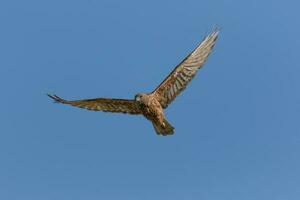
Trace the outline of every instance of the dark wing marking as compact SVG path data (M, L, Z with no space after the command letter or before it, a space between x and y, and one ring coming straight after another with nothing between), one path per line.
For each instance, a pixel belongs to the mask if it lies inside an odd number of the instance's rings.
M215 42L218 36L218 30L215 30L205 38L197 48L191 53L178 65L176 67L168 76L152 93L157 97L163 108L165 108L185 89L189 82L193 79L197 72L203 65L207 59L211 52L215 44Z
M79 100L71 101L65 100L55 95L47 95L51 98L56 102L66 104L77 107L94 111L112 112L117 113L139 114L141 114L141 111L139 106L137 102L133 100L116 99L102 98L91 99Z

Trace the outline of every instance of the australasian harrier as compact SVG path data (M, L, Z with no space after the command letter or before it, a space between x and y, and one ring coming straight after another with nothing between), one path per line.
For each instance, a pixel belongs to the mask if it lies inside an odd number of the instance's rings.
M166 78L154 91L148 94L140 93L136 94L134 100L102 98L68 101L61 98L55 95L47 95L51 98L55 100L55 102L66 104L82 108L94 111L99 111L119 113L125 113L137 115L144 115L147 119L151 121L157 134L165 136L174 134L174 129L167 121L164 115L164 111L168 106L186 87L206 61L214 46L218 35L218 30L215 30L205 38L197 48L186 57Z

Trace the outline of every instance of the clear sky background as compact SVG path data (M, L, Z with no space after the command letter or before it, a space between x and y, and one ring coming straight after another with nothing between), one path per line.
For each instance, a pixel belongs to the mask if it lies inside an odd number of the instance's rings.
M122 1L100 0L73 1L63 0L42 1L36 0L0 1L0 88L1 92L0 131L0 199L7 200L144 200L186 199L225 200L298 200L300 196L300 123L300 95L299 91L300 79L299 47L300 23L299 2L295 0L254 0L250 1L228 0L211 0L207 1L191 0L146 1L134 0ZM221 28L220 36L212 55L188 88L166 111L167 118L176 129L173 137L158 137L149 121L137 116L92 112L52 103L45 93L55 93L67 99L75 99L100 97L133 98L137 92L151 92L175 66L216 26Z

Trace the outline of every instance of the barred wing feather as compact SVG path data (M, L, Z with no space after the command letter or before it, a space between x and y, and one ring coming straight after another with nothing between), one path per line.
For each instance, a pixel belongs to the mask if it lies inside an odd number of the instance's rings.
M141 111L137 102L133 100L117 99L103 98L89 99L81 100L69 101L61 98L55 95L51 95L47 95L55 101L55 102L60 103L66 104L77 107L89 110L96 111L110 112L117 113L139 114L141 114Z
M197 72L203 65L207 59L211 52L215 44L215 42L218 36L218 30L215 30L205 38L197 48L191 53L178 65L176 67L169 75L152 93L157 97L163 108L165 108L185 89L190 81L193 79Z

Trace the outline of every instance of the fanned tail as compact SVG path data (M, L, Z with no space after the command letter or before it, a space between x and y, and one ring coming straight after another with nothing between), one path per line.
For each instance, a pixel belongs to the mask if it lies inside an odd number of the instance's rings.
M174 133L174 126L173 128L171 124L170 126L170 123L166 120L164 120L164 124L163 125L159 123L155 122L152 122L152 123L157 134L160 135L164 136L173 135Z

